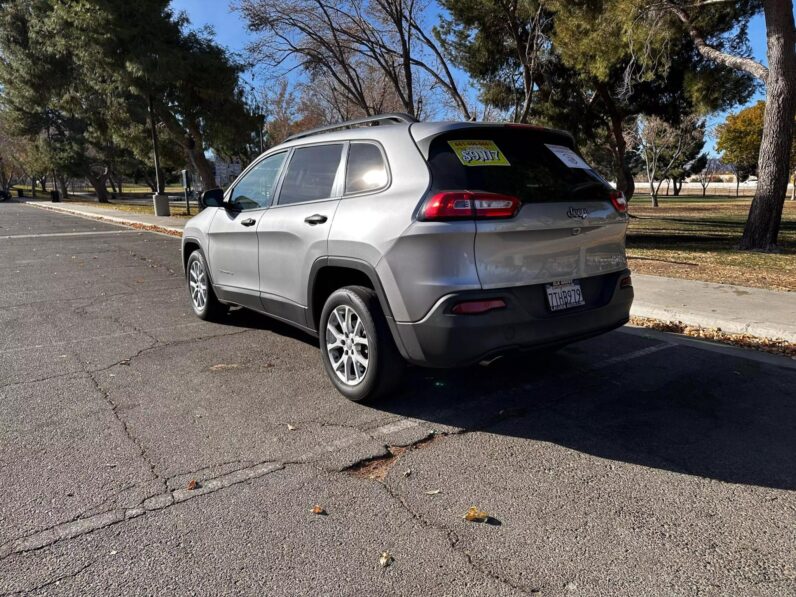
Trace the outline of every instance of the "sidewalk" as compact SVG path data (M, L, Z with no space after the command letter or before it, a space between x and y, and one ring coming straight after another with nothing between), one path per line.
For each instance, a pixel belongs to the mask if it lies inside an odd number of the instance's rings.
M153 214L143 214L107 207L69 204L68 202L53 203L49 201L27 199L22 201L31 206L120 224L129 226L162 232L176 236L181 236L185 224L189 218L172 216L167 217L157 216Z
M633 274L635 298L631 314L635 316L708 328L719 328L726 333L747 334L763 338L778 339L796 343L796 292L791 293L673 278ZM27 200L27 204L37 207L158 231L177 236L181 235L187 218L159 216L133 213L111 208Z
M690 280L633 274L635 297L631 315L667 321L678 321L685 324L707 328L719 328L724 332L750 335L796 342L796 293L776 291Z

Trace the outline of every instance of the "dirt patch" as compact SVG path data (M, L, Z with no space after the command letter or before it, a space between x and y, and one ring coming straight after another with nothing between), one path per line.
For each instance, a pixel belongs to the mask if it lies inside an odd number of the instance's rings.
M364 479L375 480L382 482L387 476L390 471L398 462L403 455L408 452L424 448L445 437L445 434L434 434L429 437L408 446L387 446L387 454L358 462L344 470L356 477Z

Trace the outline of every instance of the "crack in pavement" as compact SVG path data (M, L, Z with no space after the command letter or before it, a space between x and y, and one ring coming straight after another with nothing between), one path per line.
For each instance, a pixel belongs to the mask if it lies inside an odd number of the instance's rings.
M54 579L41 584L34 587L30 587L14 591L0 593L0 597L9 597L13 595L24 595L35 591L39 591L48 587L59 584L62 581L76 577L93 565L93 562L89 562L71 573L65 574Z
M84 518L77 517L71 520L19 538L11 540L0 546L0 561L16 553L35 551L62 540L69 539L136 518L152 511L164 509L193 498L217 492L222 489L243 483L283 469L288 465L312 464L312 461L340 448L373 441L373 437L389 437L390 434L399 433L407 428L418 425L418 422L410 421L401 425L394 423L374 429L371 434L358 432L325 445L318 446L292 460L286 461L265 461L205 480L195 489L182 488L173 490L168 490L168 481L174 478L164 479L156 474L154 467L150 467L155 479L163 483L163 491L144 500L130 508L115 508ZM117 416L121 425L125 423ZM144 454L140 456L147 462ZM137 444L135 439L127 434ZM203 467L200 471L210 467Z

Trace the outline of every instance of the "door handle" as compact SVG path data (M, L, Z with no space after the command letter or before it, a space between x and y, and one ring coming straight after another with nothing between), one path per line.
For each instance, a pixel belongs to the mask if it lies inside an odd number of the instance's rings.
M241 225L248 227L254 225L256 222L256 220L252 218L248 218L242 221L241 220Z
M312 226L325 223L328 219L327 216L319 214L314 214L314 215L307 217L304 221Z

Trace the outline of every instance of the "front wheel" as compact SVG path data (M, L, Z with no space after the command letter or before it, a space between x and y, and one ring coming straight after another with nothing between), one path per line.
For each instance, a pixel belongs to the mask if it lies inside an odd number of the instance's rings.
M339 392L349 399L356 402L381 398L397 388L403 372L404 363L395 345L377 297L373 290L359 286L349 286L335 291L327 300L320 317L319 340L323 363L328 376Z
M213 290L204 256L200 250L195 250L189 257L186 270L188 291L194 313L202 320L215 320L228 310L228 306L219 302Z

